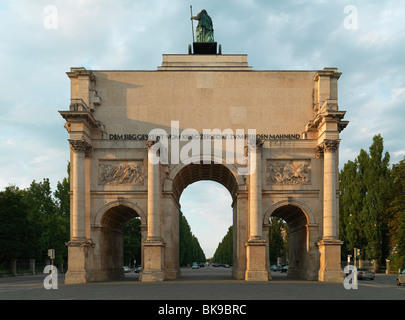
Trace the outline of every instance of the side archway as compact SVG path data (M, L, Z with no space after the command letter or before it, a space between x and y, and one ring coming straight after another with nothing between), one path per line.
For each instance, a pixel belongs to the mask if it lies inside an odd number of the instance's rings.
M94 277L96 281L102 281L120 278L124 277L123 266L123 229L126 222L134 218L139 217L141 221L141 238L142 244L146 237L147 227L147 217L142 209L138 205L127 199L119 199L110 202L102 206L98 211L91 227L92 237L98 245L94 249L94 265L98 267L94 272ZM140 256L143 256L142 251Z
M289 238L288 263L289 267L287 276L291 277L309 280L317 280L318 272L318 267L316 263L317 259L317 252L315 244L319 234L319 229L312 211L305 203L292 199L287 199L277 202L269 207L265 213L263 221L264 230L268 230L269 221L271 217L277 217L282 219L287 223L289 230ZM265 238L268 240L268 236Z

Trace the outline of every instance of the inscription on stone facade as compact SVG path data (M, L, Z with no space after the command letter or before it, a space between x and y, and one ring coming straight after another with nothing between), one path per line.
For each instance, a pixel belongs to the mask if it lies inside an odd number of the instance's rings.
M266 169L267 183L270 184L286 185L305 184L309 184L311 176L311 164L309 160L268 160Z
M104 185L110 185L133 184L143 184L145 176L143 168L143 165L141 161L135 162L122 162L120 163L107 161L99 164L99 184Z

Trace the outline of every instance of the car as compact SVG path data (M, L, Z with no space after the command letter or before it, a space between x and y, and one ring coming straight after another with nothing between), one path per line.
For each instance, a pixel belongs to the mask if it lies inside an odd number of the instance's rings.
M405 284L405 268L398 276L396 282L397 285L400 286L403 284Z
M367 269L361 268L359 269L357 269L357 278L361 280L361 279L365 279L374 280L375 278L375 273Z
M139 266L135 269L135 273L140 273L141 271L141 266Z
M217 263L213 263L213 265L212 266L216 268L218 268L220 265Z
M289 266L285 266L281 268L280 272L283 273L287 273Z
M199 266L197 262L193 262L192 267L190 268L195 269L199 269Z
M123 269L125 273L129 273L131 270L128 266L124 266Z

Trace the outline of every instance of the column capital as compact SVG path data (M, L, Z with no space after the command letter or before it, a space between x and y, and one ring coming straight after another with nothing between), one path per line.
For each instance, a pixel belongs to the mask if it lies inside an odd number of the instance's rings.
M84 152L86 156L90 156L92 150L92 146L84 139L78 140L73 140L69 139L68 142L69 140L71 150L75 152Z
M330 139L326 139L321 143L320 147L325 151L330 152L334 152L339 149L340 139L336 139L332 140Z
M318 158L325 152L334 152L338 150L340 142L340 139L333 139L335 140L329 139L325 139L317 148L317 158Z

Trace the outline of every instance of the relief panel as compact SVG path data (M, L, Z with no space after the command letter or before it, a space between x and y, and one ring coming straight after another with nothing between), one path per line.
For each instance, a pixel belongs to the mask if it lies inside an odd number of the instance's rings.
M266 176L267 184L286 185L307 184L311 184L311 164L310 160L268 160L266 166Z
M137 184L142 185L144 184L145 175L143 165L143 161L100 161L99 166L99 185L122 185L126 184L137 185Z

